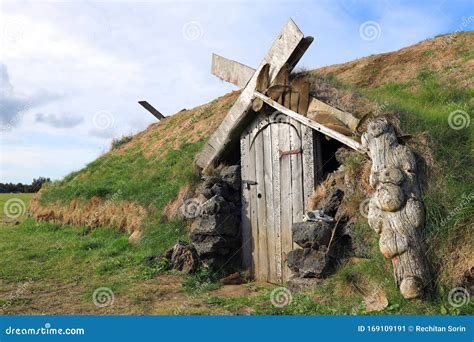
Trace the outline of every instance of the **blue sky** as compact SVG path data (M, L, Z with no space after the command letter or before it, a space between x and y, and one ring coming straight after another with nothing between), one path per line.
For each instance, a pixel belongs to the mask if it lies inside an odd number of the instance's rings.
M39 175L59 179L70 172L81 168L107 150L113 138L143 130L156 120L136 103L145 98L166 115L171 115L184 108L191 108L209 101L234 89L210 74L211 53L215 52L253 67L257 66L284 23L292 17L305 34L315 37L315 41L299 64L307 69L349 61L364 56L398 49L442 33L473 29L474 1L411 1L389 0L364 1L346 0L324 1L255 1L140 1L1 1L0 22L0 81L1 167L0 182L30 182Z

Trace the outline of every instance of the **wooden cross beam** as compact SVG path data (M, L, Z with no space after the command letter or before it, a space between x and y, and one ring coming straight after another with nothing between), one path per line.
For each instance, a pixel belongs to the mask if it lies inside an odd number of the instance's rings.
M138 101L138 103L144 107L147 110L159 120L161 120L165 118L166 117L162 114L154 107L146 101Z
M289 19L283 29L274 42L259 66L247 82L241 81L245 78L237 78L236 83L241 85L246 84L239 97L231 108L221 124L217 129L196 159L196 163L200 168L205 168L219 159L231 141L231 137L238 131L251 107L258 76L262 68L266 63L270 65L269 75L272 82L277 74L282 68L287 63L292 69L302 56L313 40L312 37L305 37L292 19Z
M266 96L256 91L255 90L254 95L262 100L266 103L280 112L301 123L330 137L337 140L354 149L362 153L366 151L362 148L360 143L342 134L306 117L287 108Z
M255 69L237 62L215 54L213 54L212 63L212 74L223 80L242 88L247 84L251 76L255 73ZM329 113L346 125L350 130L355 131L360 121L353 115L347 112L345 112L329 105L313 97L311 97L308 109L309 117L311 113L322 112Z

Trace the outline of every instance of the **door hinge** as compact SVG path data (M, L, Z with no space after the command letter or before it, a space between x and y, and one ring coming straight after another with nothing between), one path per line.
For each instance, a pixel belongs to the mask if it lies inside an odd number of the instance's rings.
M289 155L300 154L303 152L302 149L297 149L293 150L284 151L280 150L279 152L280 154L280 158L281 157L285 155Z

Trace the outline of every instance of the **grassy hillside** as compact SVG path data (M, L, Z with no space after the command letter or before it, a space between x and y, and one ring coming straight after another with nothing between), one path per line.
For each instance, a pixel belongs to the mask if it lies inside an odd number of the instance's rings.
M199 174L192 162L208 137L216 128L238 96L236 92L224 96L210 103L191 110L184 110L150 127L122 144L115 142L111 150L79 171L71 173L62 180L54 183L41 191L30 208L37 215L46 211L46 218L66 223L80 225L98 225L84 219L97 207L103 207L99 215L110 218L105 224L129 232L139 229L144 231L142 245L152 256L161 253L179 238L186 239L185 223L178 220L168 220L162 215L164 207L177 196L180 189L186 186L190 188L199 180ZM140 211L141 217L131 218L134 212ZM135 204L133 212L122 208L130 208L129 203ZM74 200L74 205L71 209L70 202ZM114 214L120 218L115 219ZM90 206L91 200L94 206Z
M314 73L325 77L327 81L339 87L350 89L374 101L379 111L397 113L402 131L413 136L408 142L419 154L425 164L426 175L424 200L427 208L427 225L425 231L426 242L436 269L440 271L440 280L444 285L453 286L460 283L465 272L474 266L474 237L471 232L474 222L474 157L473 153L474 141L474 125L468 123L474 111L474 31L457 35L457 39L443 49L439 48L447 36L442 36L393 53L374 56L348 63L316 70ZM368 86L366 66L381 60L382 67L377 68L376 80ZM390 74L387 70L398 70L398 76ZM460 121L456 122L456 115Z
M371 256L368 260L348 260L340 266L337 272L309 295L295 295L293 304L280 310L268 305L268 289L262 288L253 296L246 295L234 298L207 295L202 298L206 305L234 313L247 307L253 313L324 314L344 314L365 313L360 284L378 284L386 293L390 305L380 313L431 314L451 314L472 312L472 305L455 310L446 303L446 294L452 287L461 285L464 280L464 272L474 266L473 252L474 238L470 231L473 225L473 201L462 200L474 193L473 164L473 124L458 129L451 128L448 116L455 111L472 116L474 103L474 61L473 32L459 33L447 45L445 35L401 50L309 72L330 85L369 100L373 107L370 112L391 113L399 117L401 130L414 136L405 140L420 154L426 172L425 202L427 209L427 225L424 235L435 269L439 271L435 294L427 302L403 300L393 282L390 261L383 259L378 250L377 236L361 218L356 232L370 246ZM123 278L132 286L139 272L154 272L140 266L144 256L158 254L178 240L186 238L186 222L164 216L164 208L180 195L194 187L198 180L198 174L192 163L194 157L221 121L238 96L237 91L193 110L184 110L132 137L116 143L112 150L84 168L45 188L32 202L31 210L35 215L61 223L68 223L80 226L104 225L130 232L140 228L144 233L141 244L133 247L121 246L126 239L120 234L108 240L106 227L91 233L88 228L81 228L77 235L69 226L64 233L56 232L58 225L35 224L29 220L19 227L26 237L36 231L46 239L65 234L75 241L64 256L77 254L78 274L93 272L94 284L89 284L86 293L94 285L112 279L118 287L121 272L131 272ZM18 275L14 268L7 268L0 276L6 282L13 282ZM104 208L99 213L108 220L90 222L91 210L97 207ZM191 289L204 280L198 277L189 280ZM9 250L10 260L14 260L15 248L2 245L4 250ZM81 252L81 245L89 243L91 254ZM63 267L57 257L54 267ZM4 230L2 241L10 238ZM46 258L41 249L38 258ZM88 272L88 265L95 265Z

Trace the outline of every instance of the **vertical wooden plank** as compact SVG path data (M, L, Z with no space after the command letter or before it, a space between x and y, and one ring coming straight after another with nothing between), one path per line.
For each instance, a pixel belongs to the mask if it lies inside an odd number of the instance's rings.
M322 151L321 140L324 136L322 134L316 131L313 131L313 137L314 155L313 153L315 172L316 186L320 184L323 180L323 172Z
M281 224L281 234L282 256L282 280L285 281L289 279L290 274L290 270L287 265L287 253L293 249L292 242L291 228L292 220L292 205L291 200L292 196L291 191L291 172L290 155L284 155L280 157L280 176L281 174L280 183L280 193L281 211L280 209L281 216L280 220ZM280 147L281 152L290 150L290 125L287 123L281 123L278 130Z
M292 224L296 222L301 222L303 218L303 212L304 208L303 201L303 180L302 157L302 153L290 155L291 173L291 188L292 210ZM301 139L301 124L293 120L290 120L292 126L290 129L290 150L299 150L302 148ZM297 244L293 242L293 249L299 248Z
M303 162L303 176L304 210L307 210L308 200L312 194L314 190L315 186L315 179L314 156L313 133L312 129L304 125L301 125L302 144L303 156L302 154Z
M257 200L258 230L258 268L257 278L262 281L268 281L268 261L267 234L266 203L265 186L264 163L264 157L263 134L261 130L256 136L254 142L256 173L256 186Z
M251 245L252 249L251 253L252 257L252 261L251 274L254 279L258 279L259 265L258 257L259 243L258 237L257 202L256 185L251 185L249 186L250 198L250 212L251 234ZM249 160L248 169L248 174L249 180L251 184L256 181L256 171L255 148L255 144L252 144L249 149L248 160ZM252 130L250 130L249 135L249 144L250 142L250 138ZM254 128L254 124L252 124L251 128Z
M280 186L280 158L279 153L280 149L279 136L279 130L282 124L273 123L271 126L272 156L272 167L273 177L272 181L273 195L273 203L274 231L275 269L275 276L278 282L282 283L282 251L281 228L281 209Z
M246 129L241 136L241 176L242 180L241 195L242 206L241 213L242 237L242 266L244 270L252 270L252 242L251 227L250 190L245 182L251 180L249 176L249 133Z
M273 154L271 130L273 125L269 124L263 131L264 172L265 186L266 219L267 243L268 269L268 281L274 283L278 283L279 281L276 275L275 248L275 235L274 212L274 208L273 177L273 163L272 158Z

